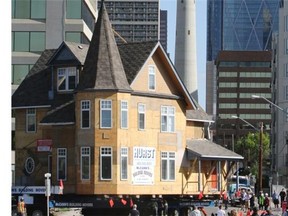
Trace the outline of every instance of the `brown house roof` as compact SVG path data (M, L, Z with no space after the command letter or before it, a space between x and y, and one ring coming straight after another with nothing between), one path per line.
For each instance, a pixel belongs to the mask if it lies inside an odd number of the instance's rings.
M94 30L92 38L86 57L83 70L82 72L77 90L107 90L128 91L132 91L128 83L121 59L114 36L109 18L104 4L102 0L102 2L98 17Z

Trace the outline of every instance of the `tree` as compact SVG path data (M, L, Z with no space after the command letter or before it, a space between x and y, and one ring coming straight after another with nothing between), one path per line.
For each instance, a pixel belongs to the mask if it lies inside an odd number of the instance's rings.
M259 132L255 133L253 133L249 132L246 136L244 136L237 140L235 147L236 152L244 157L244 166L246 167L250 166L250 168L252 175L254 175L258 176L259 152ZM262 139L263 149L262 155L263 157L263 161L268 159L270 155L270 138L268 133L263 133Z

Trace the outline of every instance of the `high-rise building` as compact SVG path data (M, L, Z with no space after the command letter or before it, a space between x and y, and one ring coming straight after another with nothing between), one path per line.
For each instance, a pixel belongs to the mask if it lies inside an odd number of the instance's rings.
M279 33L274 35L273 39L273 62L275 63L273 69L273 77L272 88L273 92L272 96L272 101L277 106L271 106L273 118L271 138L271 147L272 152L271 156L272 180L273 184L286 185L286 189L288 186L288 1L281 1L279 13Z
M232 149L233 137L238 138L250 132L255 132L255 128L259 128L259 122L263 122L264 130L270 134L271 115L270 106L264 101L252 99L252 95L260 95L271 100L271 79L272 75L271 68L271 62L272 56L271 51L220 51L216 59L217 77L217 110L216 133L217 143ZM235 119L236 116L241 119ZM250 126L254 124L254 128Z
M167 43L168 35L167 33L168 29L167 30L168 26L167 14L168 16L167 10L160 10L160 41L165 51L167 52Z
M59 0L55 1L41 0L21 1L23 0L12 0L12 51L12 89L15 89L21 82L28 73L40 56L41 53L46 49L57 49L63 40L68 41L85 43L89 43L91 38L97 14L96 1L92 0L74 1L76 0Z
M215 70L214 61L217 55L220 50L256 51L272 49L271 48L272 33L278 31L278 15L280 0L241 0L237 1L227 0L222 0L216 1L212 0L208 0L207 7L207 50L206 89L206 112L211 115L215 115L215 86ZM211 103L212 100L214 104Z
M191 0L192 1L177 1L176 29L175 52L175 66L178 72L186 87L195 100L198 101L197 68L196 43L196 2Z
M158 41L160 38L160 17L159 0L110 0L106 0L105 3L112 26L115 33L118 37L116 37L116 42L119 43L128 42L147 41L151 40ZM99 8L102 2L98 1L98 6ZM167 21L167 14L166 19Z

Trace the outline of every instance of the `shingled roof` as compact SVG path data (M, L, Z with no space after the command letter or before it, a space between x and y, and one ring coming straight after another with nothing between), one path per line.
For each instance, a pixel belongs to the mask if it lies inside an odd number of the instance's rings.
M158 42L156 41L147 41L145 42L138 42L122 44L119 44L118 47L122 62L125 69L126 76L129 83L130 85L142 67L145 63L152 52L155 48Z
M114 36L109 18L103 0L101 6L98 16L97 22L96 22L92 38L87 54L84 66L82 73L80 77L79 84L76 90L105 90L128 91L132 91L128 83L117 46Z

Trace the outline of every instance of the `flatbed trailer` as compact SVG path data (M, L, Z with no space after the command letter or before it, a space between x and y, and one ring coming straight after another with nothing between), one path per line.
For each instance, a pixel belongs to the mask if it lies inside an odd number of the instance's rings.
M157 210L158 215L164 215L165 209L165 201L168 204L166 212L170 215L186 215L187 209L193 205L200 207L214 206L214 197L207 197L204 199L199 200L197 196L187 196L171 195L159 196L143 195L139 196L133 195L121 196L105 195L87 195L65 194L58 194L57 188L53 188L49 197L49 208L81 208L83 216L108 215L127 216L133 204L137 204L142 216L155 215ZM26 203L28 216L47 216L47 198L45 195L45 187L23 187L19 186L12 188L12 216L17 215L17 203L21 196L23 197Z

